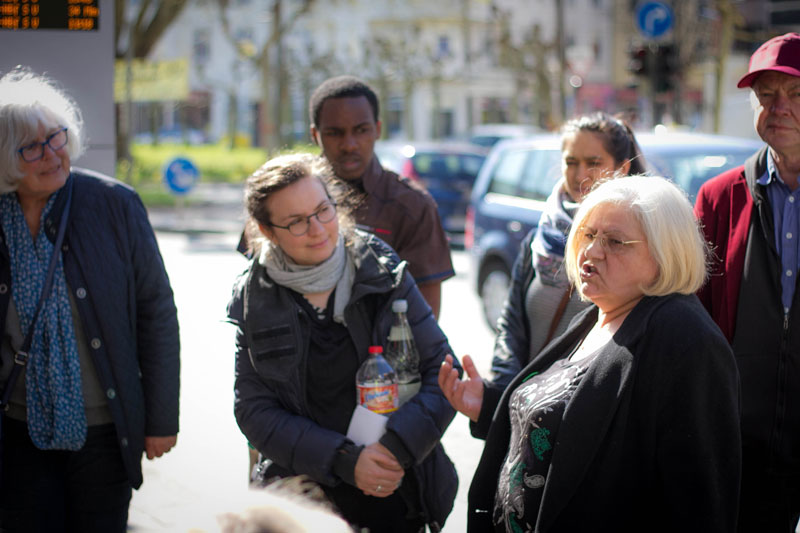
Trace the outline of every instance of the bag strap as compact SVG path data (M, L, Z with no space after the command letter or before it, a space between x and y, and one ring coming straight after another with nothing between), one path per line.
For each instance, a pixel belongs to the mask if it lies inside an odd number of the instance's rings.
M546 339L542 346L546 346L552 339L559 323L564 313L571 296L573 288L571 284L564 292L558 307L554 315L550 325Z
M42 307L51 290L55 271L60 251L64 238L70 210L72 194L72 179L67 182L67 194L65 206L62 214L56 239L49 263L47 276L28 330L21 346L14 356L14 365L7 381L0 404L0 409L7 410L11 393L18 379L22 369L26 366L29 356L29 351L32 343L36 322Z

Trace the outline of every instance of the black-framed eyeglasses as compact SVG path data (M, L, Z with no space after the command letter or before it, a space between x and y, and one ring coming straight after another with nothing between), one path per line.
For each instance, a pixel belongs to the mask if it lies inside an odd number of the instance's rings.
M593 242L598 241L605 252L614 255L619 254L625 251L626 247L632 244L644 242L643 240L624 240L613 234L606 234L600 235L595 231L590 230L584 227L580 227L578 237L581 248L586 248Z
M310 221L312 217L316 218L320 223L324 224L332 221L336 215L336 204L332 202L327 202L315 212L305 217L301 217L285 226L269 223L269 226L288 230L293 236L302 236L308 232L310 225Z
M67 127L63 127L48 136L44 142L34 142L22 147L18 149L18 152L25 162L33 162L41 159L44 155L44 151L45 145L48 145L54 152L64 147L68 141Z

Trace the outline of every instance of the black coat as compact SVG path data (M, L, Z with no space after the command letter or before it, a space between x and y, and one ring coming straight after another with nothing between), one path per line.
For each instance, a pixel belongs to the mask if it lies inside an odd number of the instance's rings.
M130 484L137 489L142 483L141 461L145 436L169 436L178 434L180 346L177 312L168 278L155 236L140 198L130 187L103 175L73 168L69 179L73 184L72 202L62 251L66 280L73 295L100 384L106 393ZM4 327L11 291L11 270L8 250L0 229L0 327ZM44 234L54 242L64 208L66 187L58 191L53 208L44 221Z
M345 435L322 427L309 417L309 407L305 391L309 328L308 318L286 288L275 283L256 259L235 284L228 310L229 320L237 326L236 345L235 415L241 431L259 451L292 474L304 474L329 487L342 482L333 471L334 458L347 439ZM366 359L368 345L384 343L392 323L391 303L399 297L408 300L408 316L420 356L421 388L418 394L392 414L386 426L387 432L396 435L413 460L412 467L420 484L421 503L429 521L442 525L452 508L457 488L457 475L439 440L456 414L438 386L438 372L445 355L453 352L403 262L387 244L372 235L358 232L355 237L356 271L350 300L345 309L347 329L358 351L359 363Z
M736 528L740 479L739 381L734 358L727 342L695 296L643 297L590 367L566 409L556 440L535 531L673 531L733 532ZM569 329L522 370L504 392L486 385L481 416L472 433L486 437L487 442L469 492L469 532L492 531L492 516L498 475L508 449L510 430L508 403L511 392L533 371L542 371L564 356L596 323L597 309L594 305L576 316Z

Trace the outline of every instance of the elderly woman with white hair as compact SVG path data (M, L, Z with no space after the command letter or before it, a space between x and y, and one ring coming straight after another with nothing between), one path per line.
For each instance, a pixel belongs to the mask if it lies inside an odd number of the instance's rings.
M706 279L706 249L685 194L664 178L632 176L604 182L587 195L577 213L568 239L565 257L568 276L582 297L593 304L574 318L568 329L541 352L503 389L481 379L468 355L461 360L468 375L462 380L447 360L440 371L439 383L452 405L471 419L473 434L487 441L469 492L469 531L735 531L740 479L740 442L737 369L729 345L694 294Z
M0 531L72 531L123 532L126 528L131 490L142 484L141 457L144 451L149 458L160 456L174 446L178 429L179 347L177 315L168 278L145 209L134 191L116 180L70 166L83 150L81 110L52 80L19 67L0 78L0 336L0 390L2 394L2 472L0 476Z

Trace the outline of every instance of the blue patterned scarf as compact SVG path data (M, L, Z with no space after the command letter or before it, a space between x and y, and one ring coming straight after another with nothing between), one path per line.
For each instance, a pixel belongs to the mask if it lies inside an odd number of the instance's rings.
M63 258L59 252L51 293L44 302L36 323L26 373L26 394L28 431L34 444L41 449L78 450L83 446L87 430L81 382L80 366L69 298L63 265ZM41 228L34 242L15 193L0 195L0 218L10 254L13 299L19 315L23 337L28 330L46 279L50 259L54 247ZM44 220L54 203L56 194L52 194L42 213L39 227L44 229Z
M563 266L566 241L574 216L578 206L567 193L564 187L564 180L559 180L548 199L539 221L537 231L531 245L533 265L537 275L543 284L565 289L570 285Z

